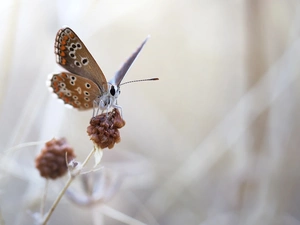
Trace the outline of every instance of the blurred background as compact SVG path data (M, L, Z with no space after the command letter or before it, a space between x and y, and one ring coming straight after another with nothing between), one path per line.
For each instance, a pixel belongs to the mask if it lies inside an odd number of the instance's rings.
M188 225L259 224L300 225L300 153L299 144L300 120L299 115L300 103L300 2L296 0L226 0L153 1L147 0L86 0L47 1L43 0L14 0L1 2L0 11L0 175L0 224L34 224L44 191L45 182L35 168L34 160L45 142L55 137L66 137L75 150L78 161L83 161L93 146L86 132L93 111L82 112L67 108L51 94L45 84L49 74L64 70L55 63L54 42L57 31L66 25L73 29L85 44L109 80L124 61L140 44L149 33L151 38L123 81L155 77L160 77L159 81L130 84L123 86L118 102L122 107L126 126L120 130L122 141L111 150L104 150L102 169L89 174L95 178L95 190L101 197L98 204L89 207L77 205L67 197L63 197L48 224L153 224ZM46 210L47 211L68 178L63 178L49 182ZM80 185L85 181L83 176L77 178L69 189L79 196L86 196ZM19 149L10 149L21 144L26 144ZM25 145L31 142L40 142L31 146ZM86 169L92 169L92 161Z

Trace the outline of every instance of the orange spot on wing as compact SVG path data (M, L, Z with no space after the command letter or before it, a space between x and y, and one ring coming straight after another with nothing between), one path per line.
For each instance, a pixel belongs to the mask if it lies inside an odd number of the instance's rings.
M58 82L56 81L55 80L52 84L52 87L56 88L58 86Z
M64 51L66 48L63 44L60 48L60 51Z
M75 36L74 33L70 33L69 35L72 40Z
M64 55L65 57L65 52L63 51L61 51L59 55L63 57Z
M70 102L69 98L66 97L63 99L65 103L69 103Z
M69 38L66 34L63 38L64 41L67 41Z
M69 76L65 73L62 73L61 75L62 77L67 79L68 77Z
M61 43L61 45L66 45L67 42L64 40L62 40Z
M66 64L66 59L64 58L61 59L61 64L64 65Z
M58 94L59 98L63 99L64 94L61 92L59 93Z
M59 83L57 81L62 81L63 81L62 77L58 76L57 75L57 80L56 82Z

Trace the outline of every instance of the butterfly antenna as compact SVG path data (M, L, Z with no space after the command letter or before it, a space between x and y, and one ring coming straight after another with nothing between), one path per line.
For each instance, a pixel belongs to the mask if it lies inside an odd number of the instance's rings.
M150 81L160 80L158 79L160 78L147 78L149 79L144 79L136 80L128 81L120 84L120 86L125 84L137 82Z

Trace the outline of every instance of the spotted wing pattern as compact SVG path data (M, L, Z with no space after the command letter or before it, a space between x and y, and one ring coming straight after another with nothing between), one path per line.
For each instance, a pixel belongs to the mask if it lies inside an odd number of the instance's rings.
M107 82L105 77L103 73L98 65L92 56L83 43L75 33L74 31L67 27L59 30L56 36L55 45L55 52L57 59L57 63L63 67L70 72L82 77L87 78L91 80L99 87L100 91L100 95L107 92L108 88Z
M93 108L93 101L97 99L100 95L99 96L100 91L99 87L91 80L72 73L63 72L61 73L53 75L50 81L50 85L53 89L53 91L59 98L63 100L65 104L68 104L80 110L85 110Z

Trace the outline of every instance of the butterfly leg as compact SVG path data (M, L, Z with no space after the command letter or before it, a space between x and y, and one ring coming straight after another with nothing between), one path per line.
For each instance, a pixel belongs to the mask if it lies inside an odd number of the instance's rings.
M111 106L109 103L108 106L106 102L101 99L98 101L100 102L94 101L94 109L97 108L96 115L98 115L100 110L101 110L101 114L102 113L106 110L107 117L108 115L109 109Z
M111 106L117 109L119 109L121 116L123 119L122 112L122 107L116 104L115 104Z
M123 119L122 112L122 107L118 105L117 101L117 97L113 97L115 98L112 98L111 105L109 106L117 109L119 109L121 116Z
M99 112L100 107L100 103L99 105L98 103L95 99L93 102L93 117L97 116Z
M95 101L93 101L93 112L92 117L95 117Z

